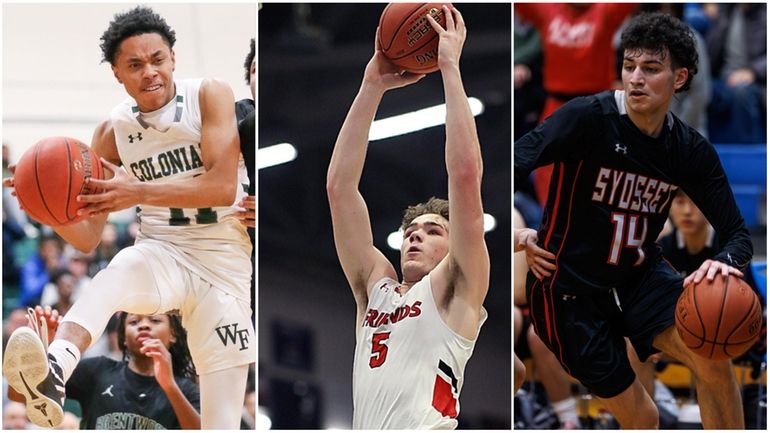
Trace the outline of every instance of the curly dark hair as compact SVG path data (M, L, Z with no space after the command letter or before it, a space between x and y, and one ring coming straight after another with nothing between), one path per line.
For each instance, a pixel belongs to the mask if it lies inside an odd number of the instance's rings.
M247 84L250 84L250 73L251 65L254 60L255 56L255 39L251 37L250 44L250 52L246 57L244 62L245 74L245 79Z
M414 219L423 214L437 214L443 217L449 221L449 204L448 200L431 197L428 201L413 206L409 206L404 212L401 224L401 230L405 229Z
M107 29L100 38L101 42L100 47L103 55L102 62L108 62L114 66L121 42L130 37L147 33L156 33L160 35L172 50L175 43L175 31L169 27L164 18L154 12L151 8L143 6L138 6L127 12L115 14Z
M167 313L166 315L169 319L169 324L172 334L177 340L168 348L172 358L172 367L174 376L183 377L196 381L197 373L190 355L186 339L187 335L186 331L182 326L180 317L176 314ZM118 337L118 345L123 353L123 358L126 362L129 356L125 340L125 332L126 318L129 313L119 312L119 322L117 327Z
M649 51L664 57L670 53L672 68L684 67L689 71L688 78L682 87L676 90L676 93L688 90L694 77L698 71L698 56L695 39L692 30L684 23L671 15L656 12L654 13L642 13L631 19L628 25L622 34L620 47L621 51Z

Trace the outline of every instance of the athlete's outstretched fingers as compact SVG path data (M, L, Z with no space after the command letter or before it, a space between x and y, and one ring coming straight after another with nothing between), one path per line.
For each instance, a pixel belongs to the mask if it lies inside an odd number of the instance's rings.
M464 18L463 17L459 10L453 7L452 11L454 14L455 19L458 28L465 28Z
M712 281L717 273L721 273L723 277L725 277L730 274L740 278L744 276L743 272L725 263L710 259L705 261L697 270L685 278L683 282L683 287L685 287L692 283L698 284L705 277L707 280Z
M449 31L454 31L456 28L454 18L452 12L447 5L442 6L442 7L446 20L446 30Z
M427 20L436 33L440 35L441 33L447 31L442 27L441 27L435 19L429 14L427 15L426 16Z

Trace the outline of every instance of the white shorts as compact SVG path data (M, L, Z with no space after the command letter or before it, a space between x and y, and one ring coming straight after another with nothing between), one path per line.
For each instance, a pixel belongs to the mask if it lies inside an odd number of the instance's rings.
M62 320L78 323L89 331L92 343L96 341L103 331L110 316L118 310L139 314L159 314L178 309L182 317L182 322L188 334L187 339L189 349L198 374L204 374L254 362L256 349L249 302L234 296L230 292L248 293L250 287L224 288L213 285L188 267L180 263L174 256L185 253L180 251L169 252L174 246L164 242L144 241L120 251L105 269L98 273L85 291Z

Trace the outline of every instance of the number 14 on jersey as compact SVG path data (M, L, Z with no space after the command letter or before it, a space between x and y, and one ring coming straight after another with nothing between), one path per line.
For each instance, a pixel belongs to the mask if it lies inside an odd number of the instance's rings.
M647 233L648 224L646 216L616 212L611 213L611 220L614 227L611 245L607 262L613 265L618 265L622 248L631 248L637 251L637 259L633 266L639 266L644 262L645 256L642 246Z

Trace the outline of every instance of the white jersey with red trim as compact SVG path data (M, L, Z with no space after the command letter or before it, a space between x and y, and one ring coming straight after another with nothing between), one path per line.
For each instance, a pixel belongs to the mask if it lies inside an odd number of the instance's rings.
M237 171L237 193L233 204L229 206L192 209L172 208L139 204L138 209L140 226L137 243L148 239L166 242L167 253L209 282L242 300L249 301L251 272L250 255L252 246L245 229L233 214L240 209L235 206L247 193L249 181L243 159L241 155ZM175 80L175 97L164 106L154 112L142 113L134 99L129 97L111 111L110 118L121 163L127 172L142 182L165 183L189 180L205 172L200 144L202 119L199 97L202 79Z
M476 339L470 340L455 333L443 321L435 305L429 273L402 296L398 291L399 282L389 278L380 279L371 290L366 313L356 332L357 343L353 371L353 429L453 429L457 427L457 416L459 412L459 396L464 380L464 369L473 351ZM477 334L488 315L482 306Z

